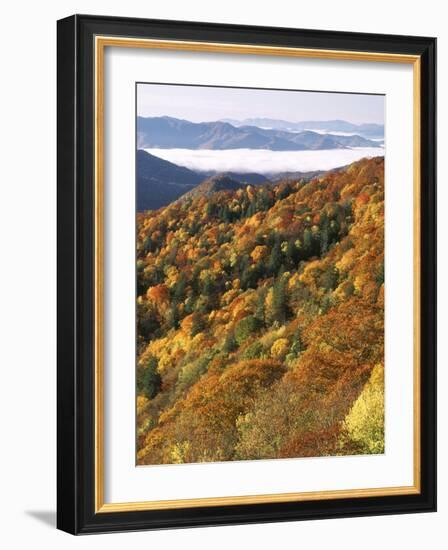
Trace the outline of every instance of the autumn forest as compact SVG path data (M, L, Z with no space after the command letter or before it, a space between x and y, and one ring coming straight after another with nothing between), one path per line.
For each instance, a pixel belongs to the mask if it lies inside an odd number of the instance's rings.
M137 212L137 319L136 414L137 465L143 465L384 453L384 160L381 155L317 174L288 174L276 181L242 182L228 175L212 175L198 186L196 180L164 207Z

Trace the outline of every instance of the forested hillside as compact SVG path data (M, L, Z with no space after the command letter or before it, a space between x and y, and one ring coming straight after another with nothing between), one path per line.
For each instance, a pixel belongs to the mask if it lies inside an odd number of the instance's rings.
M138 464L174 463L369 453L384 452L384 158L355 162L345 170L331 172L310 181L294 181L206 193L195 193L160 210L137 214L137 317L138 331L137 384L137 438Z

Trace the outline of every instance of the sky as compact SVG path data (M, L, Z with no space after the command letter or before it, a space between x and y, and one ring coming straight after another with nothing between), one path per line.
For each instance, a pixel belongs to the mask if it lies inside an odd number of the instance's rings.
M138 83L137 88L137 115L146 117L157 116L169 116L188 120L194 122L203 122L229 118L241 120L248 118L261 117L285 120L292 122L330 120L341 119L355 124L366 123L384 124L384 96L380 95L271 90L175 85L145 84Z

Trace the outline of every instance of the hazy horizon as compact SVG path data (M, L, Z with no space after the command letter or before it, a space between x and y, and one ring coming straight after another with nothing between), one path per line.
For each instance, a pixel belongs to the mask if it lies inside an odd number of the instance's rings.
M384 125L384 95L358 94L352 93L309 91L258 89L186 85L137 83L137 115L144 117L159 117L166 116L196 122L209 122L224 119L243 120L249 118L267 118L287 121L294 123L310 121L324 121L341 120L355 124L372 123Z

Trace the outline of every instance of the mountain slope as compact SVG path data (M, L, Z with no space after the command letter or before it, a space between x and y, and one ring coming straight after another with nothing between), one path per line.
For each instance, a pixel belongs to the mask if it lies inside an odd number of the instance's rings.
M137 396L138 464L173 463L379 453L384 452L383 376L384 342L384 162L382 158L358 161L344 169L330 172L312 180L254 186L188 197L159 211L137 215L137 313L138 329Z
M310 131L290 132L279 130L265 129L255 126L242 126L236 127L228 123L220 121L212 122L196 123L165 116L165 117L137 117L137 138L138 148L168 148L211 149L216 150L248 148L253 149L265 149L277 151L290 151L332 149L355 147L379 147L377 142L368 140L358 135L346 136L342 135L322 134Z
M197 172L162 159L143 150L137 150L136 157L137 199L137 211L156 210L171 203L183 195L188 194L202 182L205 184L197 194L204 193L208 195L217 190L224 190L226 182L230 182L228 189L237 189L248 184L256 185L270 182L265 176L255 173L207 173Z
M137 211L154 210L167 205L200 183L205 178L199 174L186 168L177 165L150 154L142 150L138 150L136 154L137 196Z

